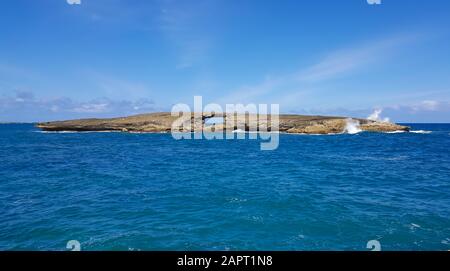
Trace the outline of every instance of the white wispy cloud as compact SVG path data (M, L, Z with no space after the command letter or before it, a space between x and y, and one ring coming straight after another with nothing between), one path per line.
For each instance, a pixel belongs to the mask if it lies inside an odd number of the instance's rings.
M70 112L81 113L122 113L128 114L141 113L145 113L152 112L156 108L155 104L152 100L148 99L126 100L114 100L106 98L99 99L95 99L87 102L73 102L71 107L63 109Z
M29 114L25 117L34 121L39 121L43 119L33 119L37 116L44 117L53 116L53 119L89 117L103 116L103 117L128 115L152 112L158 109L153 100L144 98L136 99L133 100L129 99L114 100L109 98L99 98L86 101L78 101L66 97L48 98L40 98L30 91L16 91L10 95L4 95L0 96L0 113L4 116L17 116L23 114Z
M0 63L0 107L0 112L3 114L18 115L24 112L36 112L36 115L42 114L44 117L46 112L50 112L56 116L57 113L63 116L89 116L102 115L106 116L111 115L126 115L140 113L151 112L156 108L154 102L146 97L151 97L152 91L146 83L129 80L128 77L124 76L107 74L89 69L75 72L76 76L82 79L79 86L58 86L59 93L76 93L79 97L84 96L84 101L82 97L76 100L65 97L55 97L55 92L48 88L35 88L35 92L27 91L34 85L39 86L50 79L33 71L6 63ZM34 93L41 93L54 98L47 98L37 97ZM89 97L109 97L93 99ZM68 87L71 91L67 91Z
M378 41L363 44L358 47L344 49L333 52L325 57L317 63L309 67L298 72L296 80L310 82L315 82L327 80L356 71L361 68L366 67L372 63L379 61L386 57L392 50L410 40L411 40L411 36L403 36L401 37L389 38Z
M125 96L130 99L136 99L142 97L147 97L152 95L152 90L148 83L129 79L129 77L118 73L119 74L114 73L114 74L102 72L90 69L86 69L81 71L79 75L91 86L89 87L94 89L98 96L105 96L114 99L119 99Z
M109 104L110 103L97 103L93 102L95 103L84 103L79 105L79 106L72 109L70 110L77 113L103 113L108 112L109 109L110 111Z
M435 111L438 110L441 105L441 102L432 100L423 100L419 105L414 108L419 109L431 111Z
M257 84L253 85L245 85L240 87L233 91L229 94L219 99L219 101L223 103L245 103L271 92L276 88L290 81L292 79L281 77L272 77L268 76L261 82Z
M291 95L298 96L302 90L311 85L316 86L327 81L335 79L344 76L352 76L364 69L370 69L371 65L386 59L401 46L414 41L418 37L415 35L404 34L364 43L360 45L334 51L328 54L317 62L308 67L298 69L298 70L288 74L268 77L258 84L242 86L233 91L220 100L224 102L253 102L262 96L277 93L275 94L283 100L289 100Z
M425 100L423 101L416 102L405 104L399 104L397 105L384 107L384 113L389 116L393 116L391 118L397 121L408 122L414 121L415 122L449 122L450 120L448 116L450 116L450 100L435 101L429 100Z
M201 0L199 1L189 2L189 4L169 1L162 1L161 6L159 20L159 28L162 33L172 44L178 55L178 62L176 68L181 69L188 68L205 61L208 57L213 42L210 34L206 29L207 25L212 23L210 20L206 23L205 17L209 16L213 9L214 2Z

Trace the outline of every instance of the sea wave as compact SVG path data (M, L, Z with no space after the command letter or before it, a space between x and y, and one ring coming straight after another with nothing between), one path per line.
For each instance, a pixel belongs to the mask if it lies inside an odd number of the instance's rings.
M407 131L398 130L396 131L385 132L385 133L390 134L391 134L405 133Z
M420 134L431 134L432 132L433 131L417 130L408 131L411 133ZM390 134L394 134L407 133L407 131L397 130L399 131L394 131L386 132L384 133Z
M422 134L430 134L433 132L431 131L420 130L416 130L414 131L410 131L411 133Z
M346 125L344 129L344 132L348 134L358 134L358 133L362 132L362 129L360 127L360 123L358 120L354 120L354 119L349 118L347 119L346 120Z

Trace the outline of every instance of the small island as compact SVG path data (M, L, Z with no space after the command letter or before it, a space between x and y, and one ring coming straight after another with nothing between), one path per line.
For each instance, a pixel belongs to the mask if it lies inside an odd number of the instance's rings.
M208 113L190 114L188 113L180 123L189 125L180 125L179 131L200 132L198 131L210 132L225 131L229 132L237 130L254 131L266 131L295 134L335 134L348 132L349 126L356 126L357 131L378 132L384 132L409 131L410 127L399 125L394 123L355 118L327 116L313 116L286 114L280 114L278 128L271 126L271 120L270 115L220 114ZM104 119L85 119L61 121L47 122L38 123L36 126L44 131L109 131L145 133L162 133L171 132L173 124L175 120L180 120L180 116L172 116L170 112L163 112L159 113L153 113L124 117ZM190 127L188 131L186 127Z

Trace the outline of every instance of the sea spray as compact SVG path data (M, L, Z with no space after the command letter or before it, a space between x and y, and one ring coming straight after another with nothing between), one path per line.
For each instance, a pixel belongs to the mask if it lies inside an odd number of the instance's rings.
M387 118L381 118L380 116L383 110L381 109L376 109L366 118L373 121L383 122L387 123L390 122L390 119L386 117Z
M347 118L349 119L346 119L346 125L344 129L344 133L352 134L356 134L362 131L360 127L360 122L357 120L351 118Z

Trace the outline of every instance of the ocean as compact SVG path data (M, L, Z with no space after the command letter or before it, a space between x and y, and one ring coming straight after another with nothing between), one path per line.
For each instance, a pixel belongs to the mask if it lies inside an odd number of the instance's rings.
M76 240L83 250L368 250L367 243L371 240L378 241L382 250L450 250L450 124L409 124L416 133L366 133L334 135L281 135L278 150L261 152L259 140L175 140L168 134L94 133L47 133L39 131L31 124L1 124L0 129L0 250L66 250L67 241Z

